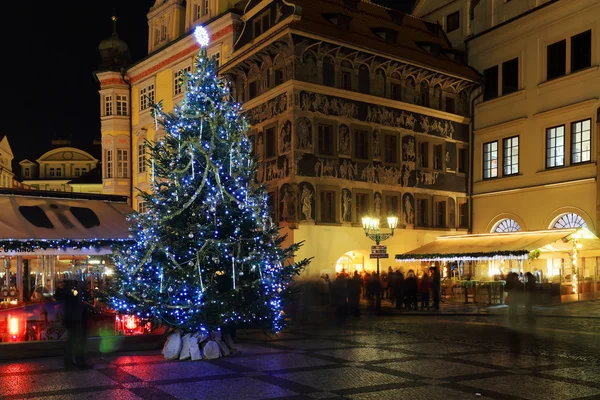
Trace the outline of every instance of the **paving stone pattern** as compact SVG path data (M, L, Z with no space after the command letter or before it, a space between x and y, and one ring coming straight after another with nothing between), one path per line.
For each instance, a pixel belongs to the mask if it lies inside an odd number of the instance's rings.
M86 371L63 371L61 358L47 358L0 364L0 400L29 399L179 399L340 399L467 399L600 399L600 370L598 366L564 358L538 357L483 348L449 344L400 334L383 336L366 330L330 329L319 332L307 329L297 329L278 338L269 338L262 335L241 334L237 353L230 357L211 361L165 361L158 352L143 352L91 357L95 369Z

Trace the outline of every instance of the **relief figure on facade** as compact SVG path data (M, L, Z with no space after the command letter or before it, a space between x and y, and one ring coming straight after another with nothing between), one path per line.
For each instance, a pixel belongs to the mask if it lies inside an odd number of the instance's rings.
M258 160L260 161L264 158L263 157L264 146L262 133L258 135L257 144L255 152Z
M394 185L398 184L398 182L401 176L401 169L394 167L385 167L379 164L376 168L378 180L380 184L390 185Z
M435 184L437 179L439 175L439 172L427 171L420 171L420 182L423 184L427 185L431 185Z
M351 222L351 194L349 190L347 189L343 189L342 192L342 221L345 222Z
M305 220L312 221L312 206L313 192L306 186L303 187L301 198L301 203L303 219Z
M280 134L280 153L284 153L291 150L291 125L290 121L285 121L281 129Z
M414 139L409 139L408 142L403 144L403 160L406 161L415 161L416 159L416 152L415 143Z
M403 221L405 225L414 225L414 212L412 196L408 194L406 194L403 198L403 206L404 208Z
M299 150L312 150L312 132L311 125L310 121L306 118L300 118L297 123L297 146Z
M315 173L316 177L337 177L338 173L337 162L331 159L326 160L319 158L315 165Z
M404 163L402 167L402 186L404 187L408 187L409 183L410 173L411 175L412 170L414 170L414 163Z
M325 95L305 92L301 92L300 98L301 98L300 108L304 111L317 112L327 115L342 116L350 118L356 118L358 115L358 107L356 104Z
M350 155L350 132L348 126L344 125L340 125L339 130L339 154L342 155Z
M379 193L375 193L374 198L374 204L375 216L379 218L380 216L381 218L381 205L382 201L381 196Z
M363 169L361 176L361 180L365 181L369 183L378 183L376 171L376 168L372 165L368 165L367 167Z
M382 157L381 156L381 133L378 129L373 132L373 157L378 158Z
M297 207L297 188L290 185L285 187L284 191L285 191L282 202L282 220L287 221L293 221L297 219L296 213Z
M339 164L339 176L341 179L345 179L353 181L355 176L358 172L358 167L357 163L353 163L347 160L345 160Z

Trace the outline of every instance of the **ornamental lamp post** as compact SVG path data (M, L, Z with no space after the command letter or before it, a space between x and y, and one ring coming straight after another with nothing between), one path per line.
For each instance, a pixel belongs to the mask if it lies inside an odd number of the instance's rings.
M362 218L362 222L363 228L367 237L375 242L378 247L382 241L392 238L398 223L398 217L392 216L387 217L388 227L392 231L389 233L381 233L379 225L380 225L380 217L372 217L367 215ZM376 310L381 310L381 289L376 291ZM377 256L377 279L380 279L380 258Z

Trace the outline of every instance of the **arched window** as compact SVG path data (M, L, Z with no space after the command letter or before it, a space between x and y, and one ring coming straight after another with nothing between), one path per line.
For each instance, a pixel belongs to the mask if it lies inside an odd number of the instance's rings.
M516 232L521 231L521 227L520 226L515 220L507 218L502 220L498 223L497 223L492 232L498 233L511 232Z
M285 65L283 57L279 56L277 56L274 62L274 76L275 86L277 86L283 83L285 79Z
M374 90L374 94L378 96L385 97L386 93L386 75L384 70L380 68L376 71L375 75Z
M421 100L420 103L422 106L429 107L430 102L429 101L430 96L429 91L429 85L426 81L422 81L420 85L420 96Z
M340 87L345 90L352 90L352 78L353 66L348 60L343 60L340 66Z
M577 228L587 228L587 225L583 218L577 214L573 213L567 213L562 215L557 219L552 228L554 229Z
M399 73L398 72L394 72L391 76L390 84L391 94L391 98L394 100L401 101L402 99L402 88L401 77Z
M359 92L366 94L370 94L370 73L369 68L365 65L364 64L359 67Z
M322 74L323 72L323 84L330 87L335 87L335 67L334 62L332 58L328 56L323 58Z
M413 103L416 104L418 100L417 95L416 84L415 80L411 77L407 77L405 82L404 101L409 103Z

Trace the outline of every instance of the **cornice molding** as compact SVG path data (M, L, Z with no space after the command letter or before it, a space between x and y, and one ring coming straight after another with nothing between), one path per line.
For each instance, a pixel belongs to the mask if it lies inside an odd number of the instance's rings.
M504 122L486 127L474 130L474 133L479 135L501 130L512 128L519 126L527 122L528 118L526 117L523 117Z
M569 112L598 105L599 101L599 98L590 98L590 99L560 107L537 113L533 115L536 118L545 118L553 116L560 114Z

